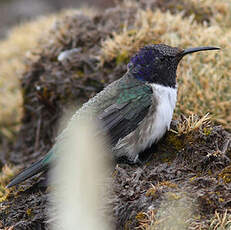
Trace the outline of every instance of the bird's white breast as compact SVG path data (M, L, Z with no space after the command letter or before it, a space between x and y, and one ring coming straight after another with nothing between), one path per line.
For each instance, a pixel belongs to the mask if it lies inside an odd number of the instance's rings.
M147 138L147 142L145 147L144 148L148 147L155 142L157 142L165 133L170 127L170 125L176 103L177 97L177 88L174 88L163 86L157 84L153 84L150 86L152 86L154 94L153 96L157 98L157 105L156 110L153 115L153 122L151 126L150 136Z

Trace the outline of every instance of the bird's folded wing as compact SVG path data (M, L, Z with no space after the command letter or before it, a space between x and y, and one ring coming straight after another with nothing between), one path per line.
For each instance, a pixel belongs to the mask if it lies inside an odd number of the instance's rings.
M144 118L147 114L152 102L152 89L150 86L142 84L135 84L131 86L133 87L126 86L119 88L118 93L119 94L115 96L116 100L109 106L102 111L104 112L99 113L97 117L102 121L103 127L103 131L109 134L111 141L112 145L115 145L119 139L124 137L136 129L139 124Z

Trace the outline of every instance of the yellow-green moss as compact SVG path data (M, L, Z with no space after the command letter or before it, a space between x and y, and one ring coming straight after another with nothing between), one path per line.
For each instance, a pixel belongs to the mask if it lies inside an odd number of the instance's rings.
M6 186L9 182L14 176L17 173L18 169L17 167L9 167L8 165L4 165L6 166L3 166L0 174L0 202L1 202L8 198L11 190L6 188Z
M190 180L188 181L192 182L197 178L199 177L197 176L195 176L188 179Z
M203 131L204 135L209 136L211 134L212 130L212 128L208 127L210 128L206 127L204 129L203 127Z
M27 216L31 216L33 213L31 208L27 209L26 212Z
M181 150L184 146L184 141L178 136L174 133L173 132L169 132L167 136L167 140L166 140L168 144L170 144L174 146L174 147L177 151Z
M226 184L231 182L231 166L226 166L228 167L224 168L218 176L224 181L222 182Z
M80 78L84 77L84 72L80 70L79 70L77 71L76 72L76 78Z

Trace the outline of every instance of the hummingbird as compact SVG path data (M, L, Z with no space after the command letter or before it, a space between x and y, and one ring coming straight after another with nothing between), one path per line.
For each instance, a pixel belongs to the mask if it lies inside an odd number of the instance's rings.
M42 159L32 164L31 166L20 173L7 185L8 188L20 183L25 180L39 173L48 169L50 164L57 155L59 144L65 140L67 131L73 125L76 120L81 119L82 116L88 116L89 111L93 112L94 119L99 120L103 127L98 131L107 134L109 137L113 156L116 161L123 158L130 164L135 164L139 162L139 154L153 144L158 142L169 129L177 99L177 91L176 72L179 63L184 56L196 52L210 50L218 50L218 47L212 47L208 46L184 49L173 47L163 44L151 44L143 47L132 57L127 65L127 72L119 79L111 83L82 106L72 117L66 128L57 138L54 145Z

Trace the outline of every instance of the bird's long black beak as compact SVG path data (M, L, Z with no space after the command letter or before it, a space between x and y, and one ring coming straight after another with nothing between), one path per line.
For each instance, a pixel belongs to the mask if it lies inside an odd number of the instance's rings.
M183 50L182 54L181 52L182 57L188 54L201 51L212 50L218 50L221 48L215 47L208 47L210 46L206 47L206 46L204 47L200 47L190 48Z

